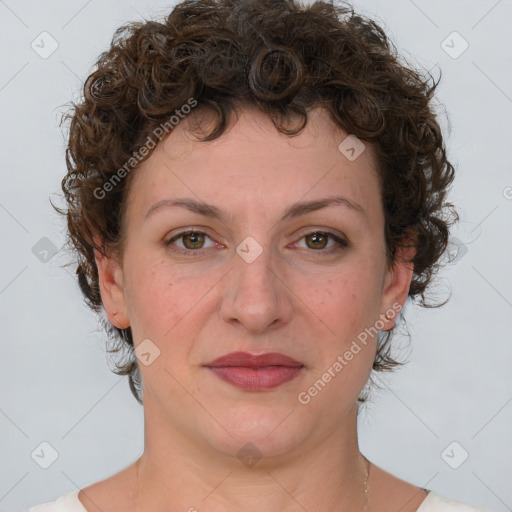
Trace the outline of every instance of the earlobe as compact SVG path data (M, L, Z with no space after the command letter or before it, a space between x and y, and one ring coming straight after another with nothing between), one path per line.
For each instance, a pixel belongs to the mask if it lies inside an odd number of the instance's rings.
M95 259L98 270L99 284L101 296L106 315L110 323L116 327L123 329L129 327L130 323L127 314L124 293L123 278L123 274L117 258L112 257L108 257L96 249L94 251Z

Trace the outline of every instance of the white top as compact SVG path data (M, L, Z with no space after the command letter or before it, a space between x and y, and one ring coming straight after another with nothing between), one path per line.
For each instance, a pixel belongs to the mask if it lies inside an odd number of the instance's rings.
M442 497L429 490L426 497L416 512L485 512L485 511L451 500ZM88 512L78 499L79 489L59 497L56 501L47 502L31 507L27 512Z

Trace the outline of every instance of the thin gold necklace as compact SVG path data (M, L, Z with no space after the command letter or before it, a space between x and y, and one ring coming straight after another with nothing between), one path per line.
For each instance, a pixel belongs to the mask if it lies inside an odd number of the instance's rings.
M369 486L368 482L369 478L370 464L369 460L363 455L363 459L364 459L363 463L365 467L365 479L364 484L365 504L363 510L365 512L369 510Z

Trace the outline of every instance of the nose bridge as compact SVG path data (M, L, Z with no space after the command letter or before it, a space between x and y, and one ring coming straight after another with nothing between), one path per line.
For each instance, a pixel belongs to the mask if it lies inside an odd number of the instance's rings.
M261 245L252 237L248 237L237 246L233 261L233 268L229 274L227 286L223 299L222 312L225 321L232 322L236 320L245 326L247 330L254 332L262 332L277 321L288 322L292 307L286 289L278 276L280 271L276 267L276 260L273 256L270 247Z

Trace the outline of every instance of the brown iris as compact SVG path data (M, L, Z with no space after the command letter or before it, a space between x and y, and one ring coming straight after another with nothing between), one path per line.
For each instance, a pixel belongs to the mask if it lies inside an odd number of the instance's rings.
M323 233L314 233L305 236L306 242L308 246L309 247L313 249L322 249L326 247L328 240L329 236L327 234ZM308 244L308 240L312 240L313 244L313 245Z
M189 232L191 233L186 233L182 235L183 241L184 246L188 249L200 249L204 243L205 234L197 232ZM189 241L190 245L186 242Z

